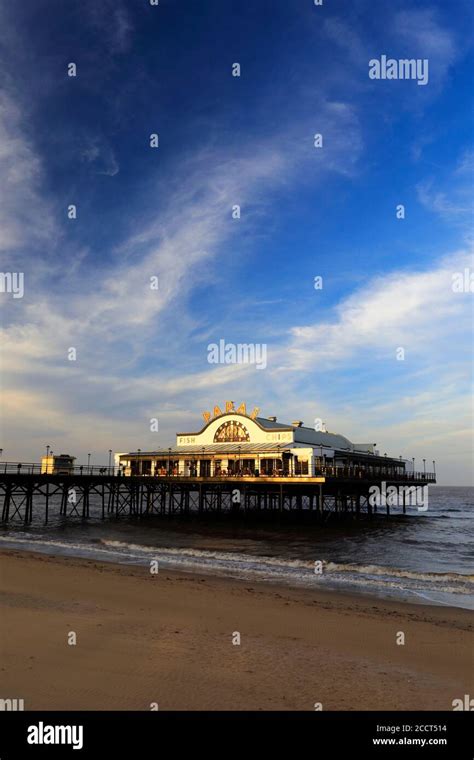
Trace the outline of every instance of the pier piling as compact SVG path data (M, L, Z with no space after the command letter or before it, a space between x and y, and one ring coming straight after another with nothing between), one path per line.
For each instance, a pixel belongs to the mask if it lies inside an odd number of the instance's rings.
M0 473L1 518L3 523L19 519L27 525L41 516L47 523L57 508L60 517L86 520L91 517L136 517L165 516L178 517L230 514L244 517L251 514L291 514L294 519L308 519L311 514L315 520L373 518L377 511L376 503L372 506L369 496L371 487L376 485L381 489L381 479L355 476L285 476L281 477L215 476L204 477L173 475L168 474L160 476L140 475L123 477L110 472L88 474L73 472L65 474L43 474L34 472L34 465L25 473L17 466L13 466ZM407 514L406 486L423 486L435 481L434 475L413 474L412 478L383 482L387 485L402 486L399 513ZM398 510L385 503L387 517Z

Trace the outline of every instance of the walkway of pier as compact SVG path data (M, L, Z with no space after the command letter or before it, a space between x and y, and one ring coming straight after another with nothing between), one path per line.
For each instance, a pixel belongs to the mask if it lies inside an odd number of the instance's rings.
M0 504L3 523L15 520L29 525L39 514L46 523L57 506L61 517L91 518L91 499L99 508L99 517L137 516L192 516L230 514L236 517L252 514L261 515L291 513L296 517L322 519L346 517L371 517L382 508L387 515L394 511L404 513L422 487L435 482L435 475L430 473L407 473L402 477L378 472L376 477L368 472L361 473L348 468L328 468L314 476L299 475L262 477L241 475L200 477L171 474L156 476L124 476L111 467L76 467L64 473L42 473L39 464L4 463L0 467ZM390 486L396 486L399 496L394 504L386 499L377 507L372 496L375 485L383 495Z

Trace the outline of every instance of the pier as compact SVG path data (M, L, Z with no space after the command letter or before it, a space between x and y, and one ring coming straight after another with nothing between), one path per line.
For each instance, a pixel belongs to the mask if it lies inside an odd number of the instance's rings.
M282 473L275 476L232 474L224 475L219 471L203 476L192 475L179 471L142 475L124 475L122 468L74 466L67 472L53 474L42 472L40 463L7 463L0 463L0 498L2 523L19 522L27 525L38 518L47 523L52 516L73 519L135 517L178 517L231 515L236 518L290 515L295 519L321 521L343 519L371 519L377 512L387 514L403 514L424 487L436 482L436 473L418 472L399 472L388 466L386 470L357 467L318 467L310 474L303 475ZM382 503L373 496L378 490L382 495Z

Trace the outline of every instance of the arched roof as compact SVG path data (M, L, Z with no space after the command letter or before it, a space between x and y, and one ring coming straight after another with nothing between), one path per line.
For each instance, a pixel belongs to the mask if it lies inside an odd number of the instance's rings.
M234 411L230 412L225 412L212 418L198 431L177 433L177 436L194 436L201 435L209 426L217 421L232 417L232 418L239 417L254 423L264 432L287 431L294 433L294 441L300 443L306 443L312 446L322 446L328 448L342 450L354 450L354 445L349 439L342 435L338 434L325 432L306 427L280 423L276 421L261 417L252 418L248 415Z
M270 432L276 429L288 431L292 431L296 428L291 425L285 425L268 420L269 419L259 417L253 418L247 415L233 411L231 412L225 412L210 419L199 431L185 432L180 432L175 435L180 436L200 435L212 424L218 420L222 420L227 417L240 417L248 421L253 422L266 432Z

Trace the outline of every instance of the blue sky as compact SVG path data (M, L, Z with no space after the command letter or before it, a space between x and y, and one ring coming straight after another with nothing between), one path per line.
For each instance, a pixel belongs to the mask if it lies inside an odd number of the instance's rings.
M471 2L358 1L324 0L323 7L306 0L243 3L236 0L163 0L154 8L145 0L80 1L0 1L1 42L0 51L0 246L3 272L25 272L24 298L2 293L3 458L37 461L46 447L104 463L109 447L116 451L152 448L174 442L175 431L200 428L200 413L227 399L259 406L263 415L277 415L282 421L323 419L329 429L357 441L377 441L379 448L396 456L436 459L442 484L465 484L472 475L472 292L453 293L452 276L472 267L472 16ZM425 87L412 80L370 80L368 61L381 57L429 59L429 81ZM208 364L207 346L219 341L267 344L267 367ZM77 220L67 219L68 204L77 205ZM150 148L150 133L159 133L159 149ZM323 134L323 148L314 148L314 133ZM77 77L66 76L69 62L77 65ZM149 289L151 276L159 277L159 291ZM159 433L149 431L152 417L159 419ZM234 62L241 63L241 77L231 76ZM234 204L241 205L241 219L231 218ZM405 205L405 219L395 217L398 204ZM323 276L323 289L314 290L314 277ZM68 348L76 348L77 360L68 361ZM405 361L395 359L399 347L405 349Z

